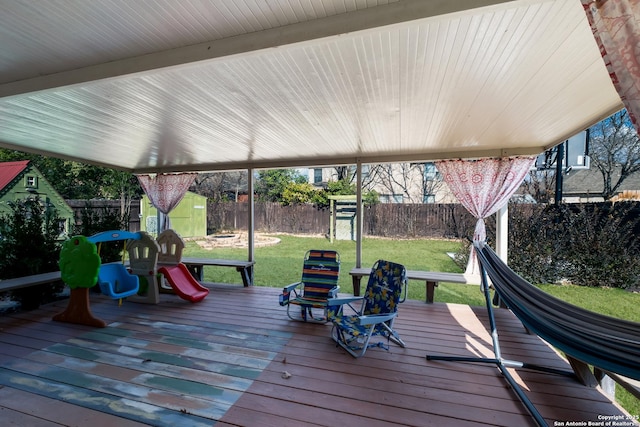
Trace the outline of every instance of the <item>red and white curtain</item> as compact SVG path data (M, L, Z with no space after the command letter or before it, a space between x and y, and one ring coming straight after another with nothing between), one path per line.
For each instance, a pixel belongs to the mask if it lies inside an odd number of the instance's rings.
M474 160L447 160L435 162L437 168L452 192L461 204L477 219L473 241L484 241L486 237L486 231L484 219L496 212L508 203L510 198L520 186L535 161L535 157L514 157L510 158L489 158ZM479 274L479 270L473 247L472 247L466 274Z
M181 173L179 174L167 174L137 175L140 184L154 207L156 207L161 214L161 220L158 226L158 233L171 228L170 220L168 215L170 211L174 209L182 199L196 178L197 174L193 173Z
M639 123L640 111L640 0L581 0L595 38L612 81L625 106L636 129L640 133Z

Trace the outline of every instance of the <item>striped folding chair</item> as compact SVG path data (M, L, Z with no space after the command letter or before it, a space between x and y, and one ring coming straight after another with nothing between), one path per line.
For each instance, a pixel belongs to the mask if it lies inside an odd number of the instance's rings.
M336 251L326 250L310 250L305 254L301 281L289 285L283 288L283 292L280 296L280 306L287 306L287 315L293 320L321 323L327 323L327 300L336 296L339 288L337 284L340 270L340 257ZM291 306L296 306L300 310L291 310Z

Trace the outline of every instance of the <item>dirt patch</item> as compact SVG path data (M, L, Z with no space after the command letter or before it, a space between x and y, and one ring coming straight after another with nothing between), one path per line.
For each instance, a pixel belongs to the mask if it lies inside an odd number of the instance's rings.
M190 238L189 240L195 241L201 248L209 250L217 248L248 248L247 232L240 232L238 233L225 233L215 234L200 238ZM257 233L254 236L254 246L257 247L271 246L280 243L280 239L276 237Z

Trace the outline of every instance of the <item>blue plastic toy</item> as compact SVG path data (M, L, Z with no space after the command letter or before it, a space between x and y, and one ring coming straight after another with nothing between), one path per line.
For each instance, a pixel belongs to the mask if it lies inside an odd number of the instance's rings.
M139 277L130 273L127 269L124 264L109 263L101 265L98 273L98 283L102 293L114 299L122 299L137 294L139 290ZM105 231L94 235L88 238L88 240L98 245L103 242L118 241L137 240L141 238L141 234L137 232L136 233L125 231Z

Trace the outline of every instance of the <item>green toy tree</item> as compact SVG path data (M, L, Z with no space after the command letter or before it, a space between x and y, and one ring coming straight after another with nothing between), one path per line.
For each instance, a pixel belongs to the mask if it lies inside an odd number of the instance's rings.
M67 308L62 312L54 316L52 320L80 324L97 327L105 327L106 323L102 320L95 318L91 312L89 304L89 289L97 283L99 270L101 263L100 257L97 252L96 245L83 236L79 235L70 238L64 243L60 254L59 265L62 279L70 288L70 298Z

